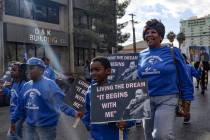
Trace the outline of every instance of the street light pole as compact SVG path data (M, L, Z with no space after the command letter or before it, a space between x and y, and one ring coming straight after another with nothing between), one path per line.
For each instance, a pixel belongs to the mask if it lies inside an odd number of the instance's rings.
M135 22L133 17L136 15L133 14L129 14L132 18L131 23L132 21L133 34L133 48L134 54L136 51L136 43L135 30L134 24Z
M74 63L74 49L73 30L74 26L73 25L73 0L68 0L68 28L69 36L68 34L69 40L69 70L72 74L73 73L75 72Z
M4 55L5 57L4 52L4 46L3 31L3 14L4 8L3 10L4 6L3 8L3 2L5 1L1 0L0 1L0 75L3 74L4 70L4 58L5 60Z

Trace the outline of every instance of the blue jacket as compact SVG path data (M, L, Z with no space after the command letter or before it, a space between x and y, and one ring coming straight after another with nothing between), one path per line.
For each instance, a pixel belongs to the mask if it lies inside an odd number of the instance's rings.
M70 116L75 116L75 110L67 105L63 102L64 94L54 81L47 78L43 76L39 81L32 81L32 80L26 83L23 87L20 92L21 95L18 101L18 105L14 113L11 117L11 122L14 123L21 117L26 116L26 121L29 125L34 126L53 126L57 125L58 120L60 112L61 111Z
M195 67L190 64L187 64L187 69L189 76L189 77L193 84L193 77L198 78L201 76L202 71L199 67L197 70L194 68Z
M86 105L85 103L86 110L85 114L82 120L85 125L87 128L87 129L91 131L91 135L94 139L95 140L119 140L119 128L117 127L115 122L108 123L102 124L91 124L90 113L91 109L90 111L91 101L90 102L91 94L91 86L90 86L87 91L86 100ZM126 127L129 127L133 125L135 123L130 121L127 125L129 125ZM124 138L124 140L126 140L126 132L125 128L123 132Z
M18 103L18 99L20 95L20 91L25 83L27 82L25 81L15 82L15 80L12 84L11 90L10 88L3 88L3 93L7 95L10 95L10 115L11 115L13 114Z
M52 80L55 80L55 72L54 71L50 65L46 65L45 71L44 72L44 76Z
M202 71L199 67L197 70L194 68L195 67L190 64L187 64L187 67L188 75L193 85L193 77L198 78L201 76L202 72ZM193 94L194 92L194 87L193 89Z
M177 94L180 90L182 94L183 93L181 98L185 100L192 100L193 98L193 86L188 75L186 67L186 64L179 50L179 49L174 47L174 53L176 61L176 66L175 65L173 60L173 56L171 52L171 48L170 47L166 45L162 45L161 48L148 48L140 52L139 56L138 69L138 73L139 77L148 81L148 91L150 96L157 96L168 95ZM176 67L177 65L178 75L177 77ZM179 90L178 87L178 80L179 82L180 88Z

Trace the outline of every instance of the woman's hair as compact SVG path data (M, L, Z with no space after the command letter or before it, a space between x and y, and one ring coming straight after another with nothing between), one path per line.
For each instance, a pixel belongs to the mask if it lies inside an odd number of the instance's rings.
M143 34L143 38L145 41L145 35L147 30L150 29L155 29L162 38L163 40L165 33L165 26L161 23L162 22L157 20L157 19L152 19L147 21L145 27L144 25Z
M14 66L15 64L18 68L20 80L23 81L23 80L27 81L27 75L26 77L27 73L26 75L27 65L19 62L15 62L11 65Z
M189 64L189 61L188 63L186 54L182 53L182 55L186 63Z
M101 63L104 67L106 69L111 68L111 66L109 60L105 57L99 56L94 58L90 61L92 62L96 62L97 61Z

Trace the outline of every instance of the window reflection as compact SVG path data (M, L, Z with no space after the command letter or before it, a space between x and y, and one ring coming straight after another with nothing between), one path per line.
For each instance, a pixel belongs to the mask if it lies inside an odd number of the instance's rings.
M17 16L19 16L19 11L18 13L19 9L19 0L5 0L5 14Z
M21 17L33 19L33 4L31 0L21 0L20 3L20 15Z
M55 3L49 1L29 0L6 0L5 3L5 14L15 16L32 19L35 20L59 24L59 5Z
M39 5L38 3L33 7L35 7L34 10L34 19L36 20L47 21L47 6L40 3Z

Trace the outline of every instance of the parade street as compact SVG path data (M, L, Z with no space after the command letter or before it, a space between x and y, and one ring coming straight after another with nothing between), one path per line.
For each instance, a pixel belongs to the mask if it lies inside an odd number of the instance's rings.
M176 139L179 140L210 140L210 123L209 119L210 109L210 92L208 91L207 90L204 96L200 94L200 90L196 89L195 90L195 97L191 107L191 124L185 125L183 125L183 121L182 118L177 118L176 123ZM57 128L57 140L87 140L88 134L88 133L82 123L81 122L75 130L72 126L74 121L74 119L66 116L67 115L62 114L61 117L59 124ZM0 110L0 120L1 124L0 135L0 140L6 140L6 137L7 131L9 127L9 107L1 107ZM142 126L135 126L129 129L129 136L128 140L144 140ZM210 83L208 86L208 90L210 90Z

